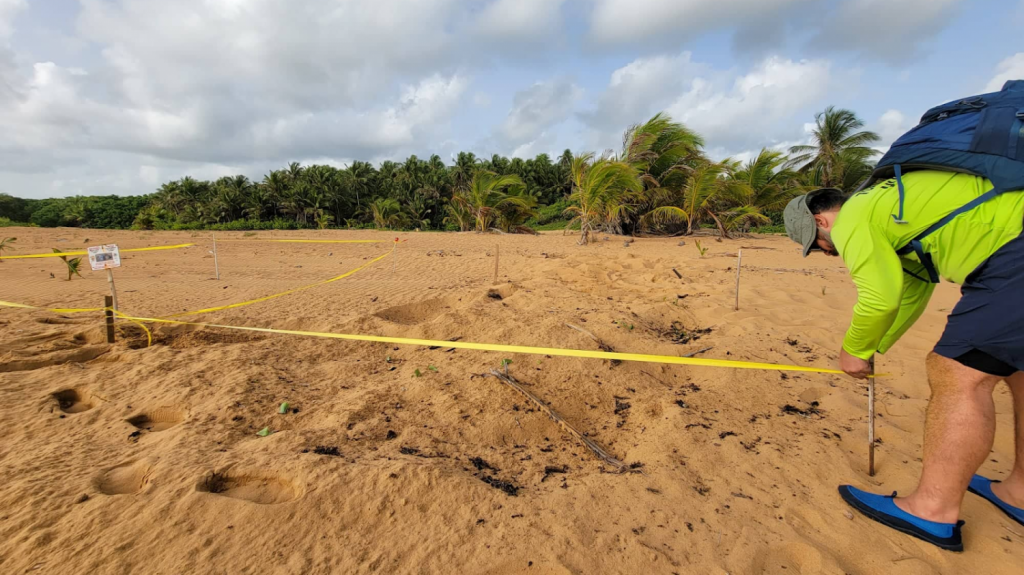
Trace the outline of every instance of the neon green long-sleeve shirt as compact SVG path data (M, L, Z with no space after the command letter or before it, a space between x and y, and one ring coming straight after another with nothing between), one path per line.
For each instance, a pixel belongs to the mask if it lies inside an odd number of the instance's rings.
M877 351L884 354L924 312L935 285L905 274L904 268L926 279L927 274L915 255L900 257L895 252L928 227L964 204L993 188L988 180L970 175L936 171L917 171L903 175L905 193L904 224L895 224L893 215L898 214L898 191L895 179L884 181L850 198L842 207L830 234L857 287L859 297L842 347L852 355L867 360ZM1024 226L1024 192L1010 192L997 197L959 216L921 241L941 277L961 285L967 276L1001 247L1021 234Z

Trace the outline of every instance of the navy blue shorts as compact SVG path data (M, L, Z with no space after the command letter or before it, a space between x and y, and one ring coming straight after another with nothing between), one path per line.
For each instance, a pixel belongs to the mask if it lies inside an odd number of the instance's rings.
M967 277L961 289L962 297L950 313L945 330L934 350L938 354L958 361L967 366L989 374L1005 377L1019 371L1024 371L1024 234L1003 246Z

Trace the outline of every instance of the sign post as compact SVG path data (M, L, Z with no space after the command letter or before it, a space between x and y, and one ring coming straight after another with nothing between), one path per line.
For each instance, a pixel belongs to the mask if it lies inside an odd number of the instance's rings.
M112 269L120 267L120 258L118 246L114 244L107 245L88 247L87 252L90 265L93 271L106 270L108 282L111 290L112 306L114 312L118 310L118 304Z

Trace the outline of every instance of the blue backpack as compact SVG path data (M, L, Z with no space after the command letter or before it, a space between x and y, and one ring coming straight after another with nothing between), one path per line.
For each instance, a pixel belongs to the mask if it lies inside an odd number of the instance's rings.
M1011 80L1006 83L1001 91L965 98L933 108L923 115L919 124L896 141L878 163L871 176L858 190L864 190L882 180L896 178L899 196L899 213L893 216L895 224L903 224L905 194L901 174L916 170L945 170L971 174L989 179L993 184L993 189L952 212L925 230L896 252L902 256L914 253L927 270L931 283L939 283L939 277L930 255L924 251L920 241L958 216L1003 193L1024 190L1024 80Z

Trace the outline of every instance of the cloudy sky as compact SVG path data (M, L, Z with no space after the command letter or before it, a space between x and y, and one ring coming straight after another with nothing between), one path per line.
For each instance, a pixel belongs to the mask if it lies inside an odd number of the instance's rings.
M29 0L0 0L0 191L24 197L150 193L162 182L189 174L202 179L241 172L254 179L291 161L343 164L354 159L374 161L438 154L447 160L459 150L521 156L619 147L623 128L663 110L705 135L711 155L745 157L763 146L783 146L803 140L814 113L831 104L853 109L890 142L933 104L999 87L1007 78L1024 78L1024 0Z

